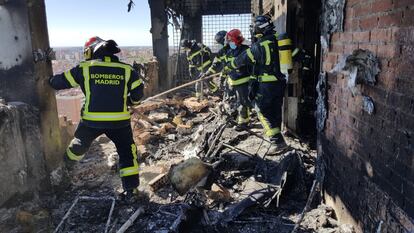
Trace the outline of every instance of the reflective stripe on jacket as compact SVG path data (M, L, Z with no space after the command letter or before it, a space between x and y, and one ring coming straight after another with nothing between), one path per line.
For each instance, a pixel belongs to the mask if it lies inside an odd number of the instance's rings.
M227 74L229 78L228 81L229 85L234 86L243 84L249 82L251 78L250 69L248 64L247 64L245 65L244 65L229 71ZM230 63L234 63L235 58L250 48L246 45L242 44L235 49L229 49L226 55L226 62L232 64Z
M211 50L206 46L200 43L196 43L194 42L191 47L190 51L187 52L187 59L189 64L189 68L190 74L193 78L197 78L193 76L198 76L199 72L205 72L209 66L212 62L210 57L211 55Z
M271 34L262 37L243 53L236 58L230 65L234 69L245 65L250 64L254 66L254 76L258 78L259 81L264 82L271 82L280 80L285 78L285 75L282 73L280 68L279 53L277 34Z
M120 62L116 56L107 56L102 59L91 60L82 62L77 66L59 75L54 76L49 79L50 86L56 89L63 89L80 86L85 96L85 101L82 109L81 116L82 120L90 127L105 128L121 127L129 124L130 115L127 104L138 104L143 95L143 81L130 65Z

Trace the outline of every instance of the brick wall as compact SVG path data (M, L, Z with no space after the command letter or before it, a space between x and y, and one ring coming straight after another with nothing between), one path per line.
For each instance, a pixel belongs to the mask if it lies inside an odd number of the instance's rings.
M359 87L363 94L372 97L376 110L375 115L369 115L362 110L362 96L353 97L347 87L347 79L342 75L328 74L328 116L325 129L321 137L323 155L328 166L325 185L326 201L335 206L338 216L341 220L357 224L359 231L374 232L382 220L382 232L414 232L414 74L414 0L347 0L344 27L344 32L333 34L329 50L325 50L323 57L323 70L330 71L342 54L349 54L356 49L369 49L380 59L381 71L377 78L377 85L373 86L363 85Z
M84 100L84 94L80 93L76 95L57 95L56 97L57 103L57 107L59 116L65 117L74 124L77 125L80 121L80 114Z

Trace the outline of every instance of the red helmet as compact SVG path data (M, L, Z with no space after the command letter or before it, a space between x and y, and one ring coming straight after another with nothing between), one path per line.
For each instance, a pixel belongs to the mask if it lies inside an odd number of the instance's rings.
M89 60L93 58L97 58L102 56L113 55L120 52L120 49L117 44L114 40L104 40L96 36L91 38L85 43L84 48L84 56L85 60Z
M92 37L85 43L84 48L84 56L85 60L89 60L92 59L93 54L97 49L103 45L105 41L99 37L97 36L93 37Z
M241 31L238 29L233 29L229 31L226 36L227 41L233 41L236 45L240 45L244 41L244 37L242 35Z

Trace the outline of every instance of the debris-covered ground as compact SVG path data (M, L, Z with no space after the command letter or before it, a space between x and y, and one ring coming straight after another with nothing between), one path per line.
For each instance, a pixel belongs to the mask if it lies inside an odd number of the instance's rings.
M173 98L145 103L136 108L133 120L134 135L140 154L140 190L135 203L125 203L117 198L117 193L121 192L121 184L117 172L117 156L114 144L104 136L99 137L93 144L85 159L78 164L70 175L72 179L70 185L58 195L50 193L49 196L37 197L35 202L23 204L17 208L2 209L0 225L1 232L52 232L59 226L58 232L117 232L136 210L142 207L145 212L140 214L126 232L231 232L292 232L295 224L306 203L310 188L314 179L316 152L298 139L287 137L291 149L278 155L268 155L269 143L262 135L262 131L257 119L253 118L250 130L239 132L233 126L234 112L217 97L212 97L200 102L193 98L185 98L177 95ZM311 206L314 209L306 213L298 232L353 232L352 227L338 223L331 208L320 204L320 198L315 198Z

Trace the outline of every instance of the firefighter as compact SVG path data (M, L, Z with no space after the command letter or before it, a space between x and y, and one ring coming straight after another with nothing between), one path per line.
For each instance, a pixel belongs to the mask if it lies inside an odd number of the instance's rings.
M226 41L226 37L227 31L220 31L216 33L215 38L216 43L220 46L220 48L215 58L214 59L212 64L208 70L201 76L206 76L210 75L215 74L222 71L222 70L226 64L226 56L228 49L229 51L229 46ZM220 85L222 88L226 85L226 81L227 75L223 74L222 73L220 81Z
M236 130L239 131L246 129L248 124L250 120L250 110L251 106L250 102L248 98L249 83L251 76L247 65L243 66L240 66L236 69L232 69L227 72L228 78L228 83L231 89L235 91L237 103L238 107L237 108L238 112ZM226 55L226 61L229 62L233 61L235 58L249 48L247 45L243 44L244 40L241 31L237 29L233 29L227 33L226 38L230 48Z
M194 40L191 41L187 39L183 39L179 45L186 51L187 58L189 65L189 72L192 79L197 79L201 78L202 74L207 71L212 63L211 58L211 51L208 47L201 43L198 43ZM195 86L196 92L196 97L199 98L202 96L203 88L203 83L198 82ZM206 83L208 86L211 93L217 92L218 88L214 81L211 80Z
M250 80L250 75L247 66L241 67L238 69L225 69L226 64L232 60L248 48L248 46L243 43L244 39L240 30L234 29L225 34L223 33L226 31L220 31L216 36L216 40L224 34L223 40L225 40L226 44L218 53L217 57L214 59L213 64L203 76L207 76L221 71L226 78L228 87L230 87L228 92L235 92L237 104L237 113L238 111L236 130L239 131L246 129L250 116L250 102L248 98L248 84Z
M85 60L75 67L61 74L56 75L49 78L49 83L51 87L57 90L72 88L80 86L81 90L85 95L85 101L81 113L81 120L77 128L73 139L67 149L65 155L66 164L70 167L76 162L81 160L89 148L93 140L103 133L115 143L119 157L119 171L124 191L122 197L130 199L133 199L133 193L139 185L139 167L137 159L137 149L134 142L130 122L130 113L128 109L128 105L136 105L143 96L143 81L130 65L120 62L116 54L121 51L115 41L111 40L104 40L98 37L92 37L85 43L84 50L84 56Z
M269 137L272 143L272 147L268 153L277 153L286 149L287 145L281 132L282 112L283 97L286 84L286 75L292 67L292 60L290 47L291 41L284 35L279 35L275 33L273 23L269 16L257 16L254 21L252 34L256 39L252 46L227 65L230 69L237 69L249 64L253 65L253 73L255 77L251 84L249 92L249 97L254 101L259 118L265 130L265 134Z

